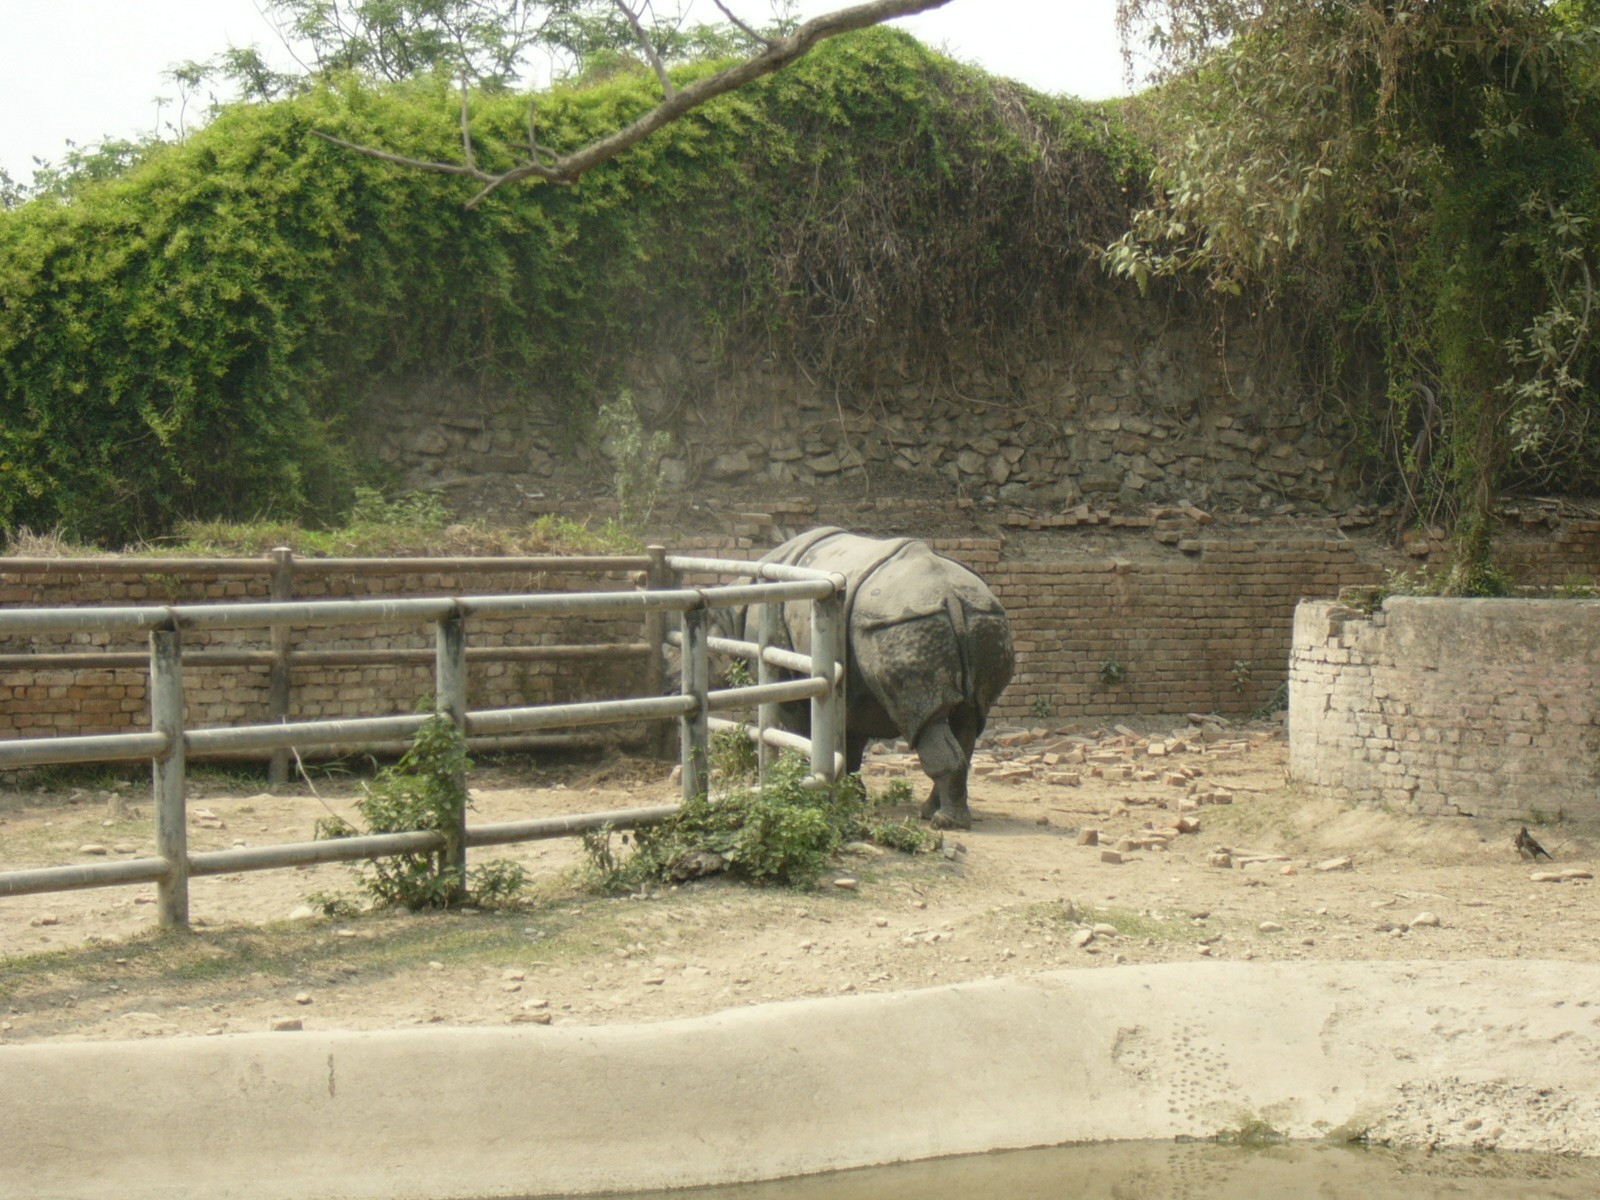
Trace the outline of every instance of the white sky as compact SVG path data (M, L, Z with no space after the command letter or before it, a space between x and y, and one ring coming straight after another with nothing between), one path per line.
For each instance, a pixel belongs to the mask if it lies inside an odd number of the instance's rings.
M109 137L132 137L174 120L177 89L161 77L177 61L205 59L230 45L258 45L281 56L278 39L253 0L0 0L0 165L21 181L31 175L34 157L58 160L68 139L85 146ZM1123 93L1123 66L1113 26L1114 0L950 0L946 7L898 22L929 45L1044 91L1095 99ZM801 0L802 18L848 6L854 0ZM756 22L769 11L761 0L737 0L732 10ZM695 19L715 20L719 13L703 0Z

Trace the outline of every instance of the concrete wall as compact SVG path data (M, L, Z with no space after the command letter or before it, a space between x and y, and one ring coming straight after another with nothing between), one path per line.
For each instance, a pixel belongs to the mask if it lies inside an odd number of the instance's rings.
M1291 774L1320 794L1343 801L1386 804L1409 813L1519 819L1533 813L1600 818L1600 601L1391 597L1371 615L1328 601L1303 601L1296 611L1289 673Z

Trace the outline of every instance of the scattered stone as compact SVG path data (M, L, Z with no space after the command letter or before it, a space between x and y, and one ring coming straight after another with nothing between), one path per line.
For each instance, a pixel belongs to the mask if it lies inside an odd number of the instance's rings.
M549 1003L548 999L543 997L525 999L522 1004L522 1008L526 1011L533 1011L543 1009L548 1007Z
M1563 875L1561 872L1549 871L1534 872L1529 876L1531 882L1546 883L1558 883L1563 881Z
M1560 874L1563 881L1580 880L1586 880L1594 878L1593 873L1589 870L1578 868L1569 868L1561 871Z
M1210 855L1207 861L1210 866L1220 868L1231 868L1233 865L1233 860L1231 854L1224 852L1218 852Z
M1115 926L1108 923L1097 923L1092 926L1092 931L1096 937L1114 937L1119 936L1120 931Z
M1051 820L1048 815L1041 815L1035 821L1036 825L1043 826L1051 826Z
M1125 861L1122 853L1113 849L1101 849L1100 859L1103 863L1112 864L1121 864Z
M1099 844L1099 832L1097 829L1087 828L1080 831L1077 842L1081 846L1095 846Z
M54 914L44 914L31 920L30 925L35 927L50 926L54 926L59 924L59 918Z
M1093 930L1089 929L1079 929L1072 936L1070 940L1072 945L1076 948L1083 948L1089 945L1095 939L1095 934Z
M444 964L439 961L428 961L427 966L430 970L441 971L444 969Z
M1198 949L1198 953L1203 956L1211 956L1213 952L1211 945L1201 945Z
M1271 920L1263 921L1258 925L1258 930L1263 933L1271 933L1282 932L1284 927L1280 924Z
M309 1005L313 1003L313 998L310 993L302 991L296 994L294 998L294 1002L303 1006Z
M508 968L502 972L502 980L509 982L520 982L526 979L526 973L523 969L517 968Z
M648 986L661 986L665 984L667 978L663 975L655 975L645 978L642 982Z
M548 1012L520 1012L512 1015L510 1019L512 1023L528 1023L545 1026L552 1024L553 1020L552 1014Z
M131 844L125 843L118 843L112 847L113 853L124 855L130 855L136 853L137 847Z
M1294 876L1298 874L1298 870L1293 864L1283 866L1280 870L1280 874L1284 876Z
M1430 911L1425 911L1418 914L1410 920L1409 926L1413 928L1418 927L1440 927L1441 921L1439 917Z
M841 877L833 880L833 886L843 890L856 891L859 887L859 881L851 877Z
M293 920L303 920L312 919L316 916L316 912L311 906L302 904L293 909L288 915L288 919Z
M1353 869L1353 861L1348 855L1335 858L1327 859L1316 864L1314 869L1319 872L1349 871Z
M886 928L889 924L888 918L883 917L876 918L874 923L877 928Z
M500 990L507 993L519 993L522 989L522 983L517 981L507 981L500 984Z
M871 843L858 841L852 841L844 844L841 848L841 853L867 858L878 858L884 855L884 849Z
M270 1022L269 1029L275 1032L303 1031L303 1021L299 1018L275 1018Z
M97 856L102 856L108 854L108 849L105 845L97 843L87 843L78 848L78 854Z
M1190 834L1199 832L1202 824L1198 818L1191 816L1179 816L1174 822L1173 826L1179 834Z

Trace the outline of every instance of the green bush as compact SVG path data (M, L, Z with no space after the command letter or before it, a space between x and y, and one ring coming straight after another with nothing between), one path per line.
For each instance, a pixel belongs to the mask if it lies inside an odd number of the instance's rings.
M810 888L844 841L871 839L911 854L933 847L936 837L908 821L879 821L858 775L847 776L833 792L804 786L810 767L801 756L785 752L771 768L764 784L745 783L686 801L668 821L634 831L631 855L614 847L612 830L585 836L584 843L591 879L602 891L634 890L654 882L678 880L721 871L752 884Z
M471 868L463 879L451 851L470 801L464 778L471 766L462 732L447 716L435 715L418 730L409 749L396 765L380 770L355 803L370 834L435 830L446 835L447 847L435 852L391 855L372 860L360 869L360 888L379 906L399 905L413 911L470 904L485 908L504 908L516 903L527 885L525 868L511 860L495 859ZM336 814L316 822L317 838L351 837L361 832ZM353 904L338 894L319 893L307 899L329 916L351 915Z
M1037 95L948 61L892 30L834 39L791 68L689 114L570 187L508 186L467 211L475 182L397 167L332 145L316 132L440 161L460 155L460 98L443 78L380 86L337 81L274 104L234 104L183 143L127 156L125 173L89 178L0 214L0 529L54 529L99 544L167 533L181 518L332 522L372 476L358 459L356 428L369 398L420 378L449 381L523 405L565 405L574 442L591 432L600 400L620 394L626 350L672 315L674 337L702 336L715 345L737 330L842 374L875 366L889 337L921 339L937 354L952 322L1014 331L1047 327L1037 314L1070 304L1082 285L1086 246L1120 228L1132 144L1098 107ZM559 86L533 96L540 141L561 153L587 143L648 110L660 95L650 72L624 72L580 86ZM470 98L475 158L490 170L512 163L512 144L527 139L530 97L505 93ZM1038 203L1064 170L1085 187L1070 206ZM654 475L641 459L629 512L645 512ZM681 83L715 69L704 63L676 70Z

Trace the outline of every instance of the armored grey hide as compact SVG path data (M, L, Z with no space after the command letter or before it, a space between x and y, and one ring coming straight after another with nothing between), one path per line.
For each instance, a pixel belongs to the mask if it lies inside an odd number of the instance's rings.
M915 539L874 539L828 527L803 534L772 551L765 560L839 573L847 580L845 607L848 658L846 734L847 770L859 770L865 745L873 738L901 737L914 747L934 786L922 815L942 827L970 828L966 783L973 749L990 709L1013 675L1014 657L1009 621L1001 604L978 575ZM809 627L804 604L786 605L784 629L792 649L809 652ZM784 723L803 731L808 716L802 706L785 706ZM745 636L755 640L755 621L749 620Z

